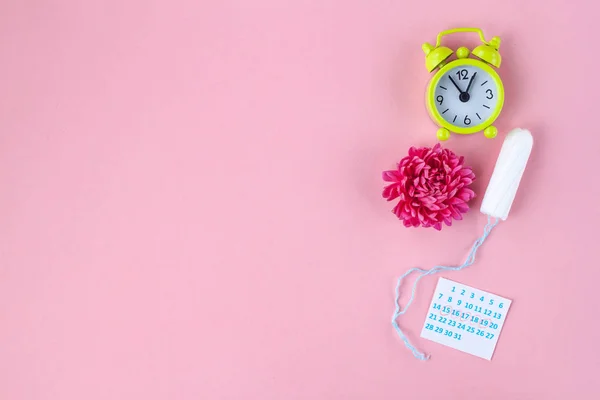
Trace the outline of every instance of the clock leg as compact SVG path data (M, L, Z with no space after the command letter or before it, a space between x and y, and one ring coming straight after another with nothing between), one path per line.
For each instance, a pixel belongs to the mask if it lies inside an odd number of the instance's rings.
M484 136L487 138L495 138L497 135L498 130L497 129L495 126L490 126L484 129Z
M440 128L437 132L437 136L438 140L443 141L448 140L450 136L450 134L449 130L444 128Z

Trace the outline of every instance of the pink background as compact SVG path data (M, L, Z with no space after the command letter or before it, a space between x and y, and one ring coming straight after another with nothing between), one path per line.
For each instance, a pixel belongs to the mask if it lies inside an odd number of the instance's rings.
M600 224L598 170L599 59L594 1L531 1L239 0L35 1L4 0L0 12L0 400L193 399L537 399L598 399L599 350L597 229ZM454 227L443 231L404 229L381 196L381 170L392 167L411 145L434 145L435 128L426 115L423 97L428 76L420 46L445 28L467 25L482 26L487 36L501 35L506 106L498 122L501 137L490 141L479 135L452 138L446 145L466 157L478 175L476 209ZM395 335L390 324L395 278L410 267L460 262L485 223L478 208L505 133L518 125L533 131L535 149L509 219L495 230L472 269L444 276L515 300L491 363L418 338L437 278L423 279L414 308L400 322L419 348L432 354L431 362L417 362ZM447 40L450 45L477 45L476 36L464 35Z

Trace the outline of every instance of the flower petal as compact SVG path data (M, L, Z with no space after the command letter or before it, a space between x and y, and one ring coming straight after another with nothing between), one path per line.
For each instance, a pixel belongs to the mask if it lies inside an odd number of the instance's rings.
M398 182L400 176L398 171L390 170L386 171L383 171L382 173L382 177L384 181L389 182Z
M451 212L453 218L458 220L462 220L462 216L460 212L458 212L454 206L450 206L449 208Z
M438 211L441 210L441 207L434 203L427 203L429 204L424 204L424 208L425 207L430 210L434 211Z
M400 195L399 189L398 189L397 185L390 185L386 187L383 190L382 196L388 200L389 201L391 201L399 197Z
M459 204L463 204L465 201L460 198L456 197L454 197L448 200L448 204L452 205Z
M462 213L466 213L469 209L469 208L468 204L464 203L460 204L456 204L454 207L460 211Z
M457 197L461 199L466 202L470 200L475 197L475 195L474 191L468 188L462 188L458 194L457 192Z
M470 168L462 168L461 170L460 168L459 174L462 176L469 176L474 173L472 171Z
M415 172L416 174L420 174L421 171L425 168L426 164L423 162L419 162L415 167Z

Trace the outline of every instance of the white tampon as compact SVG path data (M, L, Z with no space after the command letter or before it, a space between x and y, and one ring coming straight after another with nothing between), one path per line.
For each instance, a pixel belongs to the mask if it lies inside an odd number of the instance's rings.
M528 130L517 128L508 133L504 141L482 203L480 210L481 212L490 216L506 220L512 204L524 171L532 149L533 141L532 135Z

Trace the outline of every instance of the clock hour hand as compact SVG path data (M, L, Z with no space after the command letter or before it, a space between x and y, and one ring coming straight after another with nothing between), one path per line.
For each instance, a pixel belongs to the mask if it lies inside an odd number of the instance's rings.
M466 92L467 93L469 93L469 91L476 75L477 73L476 71L472 76L467 87Z
M457 84L453 79L451 76L448 76L449 79L455 87L456 87L460 94L464 93L463 92Z

